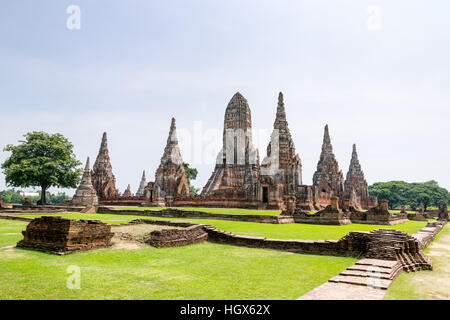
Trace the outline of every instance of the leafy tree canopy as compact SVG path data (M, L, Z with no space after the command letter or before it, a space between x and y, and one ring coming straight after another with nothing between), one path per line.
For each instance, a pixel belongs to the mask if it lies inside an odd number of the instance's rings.
M388 200L390 208L400 208L402 205L409 206L413 209L416 209L423 202L425 209L430 206L437 207L440 201L448 202L450 198L449 192L444 188L440 187L436 181L432 180L424 183L409 183L402 181L376 182L369 187L369 194L378 198L378 200Z
M82 173L82 169L76 169L82 164L75 157L73 150L73 146L62 134L50 134L43 132L38 132L34 131L24 135L25 140L18 141L21 143L17 145L8 144L4 150L12 153L1 166L6 177L6 182L8 186L23 187L41 187L41 203L46 204L46 190L50 187L54 187L75 188L80 181L80 177Z
M188 163L183 162L183 164L187 177L191 195L197 195L200 190L199 188L195 188L192 184L191 186L191 180L195 180L197 176L198 172L199 171L195 168L190 168Z

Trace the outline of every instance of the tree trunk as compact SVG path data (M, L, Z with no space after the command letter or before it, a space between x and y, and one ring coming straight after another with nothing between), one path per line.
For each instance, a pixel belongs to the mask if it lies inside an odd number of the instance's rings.
M46 186L42 186L41 189L41 205L45 205L46 203L46 191L47 187Z

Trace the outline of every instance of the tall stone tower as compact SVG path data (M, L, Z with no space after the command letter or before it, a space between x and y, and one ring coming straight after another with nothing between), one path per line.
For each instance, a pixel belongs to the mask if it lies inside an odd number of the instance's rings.
M92 184L91 178L90 165L89 156L87 159L85 168L83 176L79 186L76 191L72 199L72 204L75 205L94 206L98 205L98 198L95 190Z
M137 189L136 195L137 197L141 197L144 196L145 188L147 184L145 175L145 171L144 169L142 176L139 186L138 191Z
M359 161L358 156L356 149L356 144L353 144L352 155L350 164L349 169L346 176L345 185L345 192L349 198L354 201L353 206L366 209L370 206L377 205L373 201L369 195L368 188L368 184L365 178ZM354 196L351 194L354 193Z
M294 192L296 185L302 185L302 166L300 158L298 154L296 154L294 142L293 142L286 118L285 106L282 92L279 92L276 116L274 124L274 129L271 136L271 140L267 148L267 155L261 164L260 175L263 176L270 176L275 184L280 183L284 185L284 193Z
M233 189L240 189L253 183L258 179L259 173L259 158L257 149L254 146L252 140L252 133L251 112L247 101L238 91L229 102L225 112L223 136L223 145L217 157L215 168L210 178L202 191L202 195L207 195L216 190Z
M189 187L187 178L178 144L176 129L175 119L172 118L169 134L163 156L162 156L160 164L155 175L155 184L160 188L162 196L166 198L172 198L176 196L185 196L189 195Z
M115 177L112 171L107 143L107 134L105 131L103 134L101 145L95 162L93 167L92 176L92 182L95 189L100 200L104 199L113 198L117 198L119 195L118 191L115 185Z
M321 191L329 193L332 191L332 194L336 196L341 196L344 190L344 182L343 173L339 169L338 163L333 152L331 141L329 134L328 125L325 126L322 149L319 161L317 165L317 169L313 176L313 186L316 186Z

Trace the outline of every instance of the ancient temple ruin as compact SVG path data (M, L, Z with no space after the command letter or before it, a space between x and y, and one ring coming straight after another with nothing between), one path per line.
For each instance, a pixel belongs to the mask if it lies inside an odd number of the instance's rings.
M255 183L259 175L259 158L257 150L253 145L252 138L252 133L251 112L247 101L238 91L230 101L225 111L223 135L223 145L217 157L215 168L211 176L202 191L202 195L206 197L218 191L230 189L241 189Z
M119 198L119 193L115 185L116 180L114 175L112 171L107 143L107 134L105 131L103 134L101 145L95 162L93 167L92 176L92 183L95 189L100 200Z
M133 196L129 187L120 197L116 186L108 151L106 133L104 133L100 149L92 173L92 183L102 204L144 205L148 206L211 207L226 207L262 209L280 209L287 214L291 214L324 209L330 205L335 196L338 200L338 204L343 213L351 212L376 206L376 198L369 196L367 183L360 165L355 144L353 148L352 157L345 182L333 151L328 125L325 126L321 153L311 186L303 183L302 176L302 162L296 151L288 124L283 93L279 93L273 130L267 148L266 155L260 165L259 153L253 144L251 113L248 101L238 91L230 100L225 110L222 145L217 156L214 170L199 196L192 196L177 139L175 119L172 118L169 135L160 164L155 174L155 180L147 183L144 170L137 193ZM347 223L344 217L338 222Z
M90 161L88 156L86 163L84 173L81 182L74 195L72 199L72 204L74 205L91 206L95 206L99 203L96 191L93 186L91 180Z
M294 142L293 142L286 117L283 93L279 92L278 102L276 115L270 141L267 148L267 156L262 160L260 171L260 177L257 188L261 191L261 199L263 203L269 203L280 208L283 201L286 194L294 194L298 186L302 184L302 166L300 158L296 152Z
M313 176L313 186L317 187L318 193L327 194L331 196L335 196L339 197L342 196L344 189L344 180L342 171L339 168L338 163L333 152L331 143L331 139L329 133L328 125L325 126L322 148L319 161L317 165L317 169Z
M345 191L344 194L345 199L350 200L350 204L354 207L360 209L367 209L373 207L377 205L377 198L369 195L367 180L365 180L364 174L361 168L356 149L356 144L353 144L353 147L351 160L344 184Z
M147 184L145 175L145 171L144 169L142 176L139 186L138 191L137 189L136 196L138 197L142 197L144 196L145 188Z
M114 235L111 231L111 225L106 224L98 220L83 220L67 219L59 217L44 216L33 220L27 225L26 230L22 231L24 239L18 242L17 247L47 252L61 255L81 251L111 247L111 239Z
M172 118L169 134L162 158L159 166L155 173L155 182L149 182L145 190L144 194L147 202L156 205L161 205L163 206L172 203L175 197L189 196L189 187L186 173L184 167L183 162L179 148L176 130L175 118Z
M128 185L122 196L123 197L127 198L132 197L131 188L130 184L128 184Z

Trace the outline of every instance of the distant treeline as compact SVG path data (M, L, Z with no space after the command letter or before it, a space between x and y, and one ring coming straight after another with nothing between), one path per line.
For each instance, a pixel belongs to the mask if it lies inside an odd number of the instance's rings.
M441 201L449 202L450 198L448 190L439 186L437 181L432 180L424 183L409 183L402 181L378 182L369 186L369 194L378 198L378 200L388 200L390 209L399 208L403 205L415 210L419 207L420 203L424 203L425 209L432 207L436 209Z
M22 204L27 197L31 202L37 202L40 198L40 191L38 196L22 196L20 193L24 191L12 189L7 189L9 190L0 191L2 198L3 202L8 203ZM56 194L53 194L49 192L46 192L46 198L49 203L58 204L62 202L62 200L71 199L71 197L67 196L64 192L60 192Z

